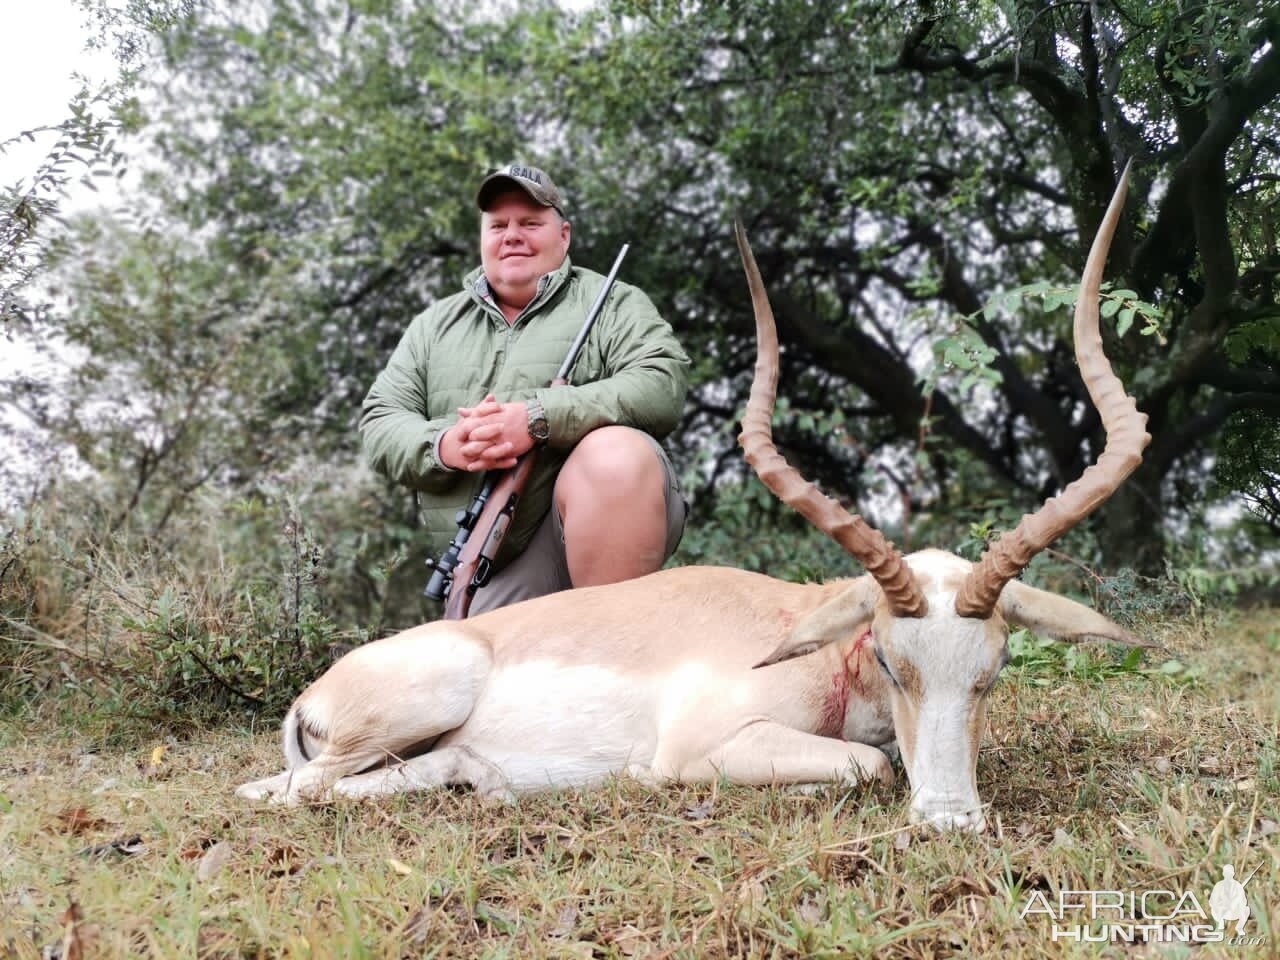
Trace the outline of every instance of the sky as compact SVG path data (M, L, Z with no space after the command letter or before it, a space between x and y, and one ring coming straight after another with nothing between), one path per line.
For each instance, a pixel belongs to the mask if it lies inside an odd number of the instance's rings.
M67 114L67 103L78 87L71 75L78 70L98 82L112 75L113 63L109 55L84 51L88 33L84 28L85 17L70 0L0 0L0 9L5 27L6 40L0 62L0 90L7 91L0 99L0 140L5 140L25 130L59 122ZM0 183L11 184L20 177L29 178L51 141L47 139L42 144L15 146L0 156Z
M0 20L5 26L5 43L0 65L0 127L0 143L33 128L60 123L68 115L68 102L80 86L72 75L78 71L97 84L113 76L114 64L109 54L86 52L85 45L90 33L84 27L85 17L70 0L0 0ZM32 143L15 144L0 155L0 183L9 186L20 180L27 184L55 139L51 134L42 134ZM19 370L34 372L41 367L23 341L9 338L0 333L0 379ZM6 435L13 422L0 419L0 455L11 458L14 452ZM89 203L93 195L84 189L82 202Z

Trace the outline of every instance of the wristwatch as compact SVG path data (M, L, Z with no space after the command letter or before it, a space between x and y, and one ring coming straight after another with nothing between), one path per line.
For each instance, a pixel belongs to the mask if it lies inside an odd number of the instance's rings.
M550 433L549 423L544 409L540 401L536 399L531 399L525 402L528 414L528 433L532 440L538 444L544 443L549 439Z

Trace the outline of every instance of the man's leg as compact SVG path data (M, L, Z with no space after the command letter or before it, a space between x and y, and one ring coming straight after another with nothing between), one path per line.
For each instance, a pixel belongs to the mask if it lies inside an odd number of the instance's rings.
M572 588L572 584L566 562L564 546L553 508L538 528L526 549L493 577L489 584L475 592L468 616L473 616L514 603Z
M654 572L675 552L683 532L687 509L672 464L655 440L639 430L614 426L593 431L575 448L558 477L553 506L523 553L495 575L489 585L477 591L470 610L472 616L520 601L579 586L605 583ZM652 511L652 467L656 467L659 478L656 495L661 541L656 561L651 553L638 563L623 538L623 527L636 509L629 490L638 488L640 497ZM606 556L610 569L595 569L589 560L581 561L586 568L581 581L571 575L571 541L566 506L587 530L587 548L609 555L619 554L628 562L616 565ZM609 479L598 467L598 460L613 456L619 448L625 448L624 460L617 468L626 475ZM617 567L639 571L618 577ZM625 458L629 457L637 475L633 477ZM575 461L580 451L590 455ZM568 473L569 487L562 486Z
M568 458L556 482L554 504L562 525L568 569L575 588L627 580L659 570L674 548L669 531L668 506L673 495L680 510L684 507L657 442L640 430L613 425L592 431L579 442Z

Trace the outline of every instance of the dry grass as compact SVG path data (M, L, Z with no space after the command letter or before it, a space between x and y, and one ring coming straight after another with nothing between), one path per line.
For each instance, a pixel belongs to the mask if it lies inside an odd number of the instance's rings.
M904 785L870 792L827 788L814 794L716 785L650 790L623 780L596 790L529 797L512 806L486 805L467 794L439 793L380 802L281 809L248 806L230 796L236 783L277 769L275 737L215 731L167 745L163 735L128 752L94 752L86 734L64 729L10 730L0 756L0 957L717 957L1181 956L1187 948L1077 947L1050 943L1045 916L1019 916L1031 890L1053 898L1059 889L1192 890L1204 903L1225 862L1245 872L1263 865L1248 887L1254 918L1247 929L1266 945L1198 947L1197 956L1271 956L1280 953L1280 881L1276 825L1280 804L1280 630L1274 610L1236 616L1211 632L1175 624L1162 637L1189 669L1189 676L1109 669L1106 653L1076 665L1012 668L996 695L978 777L994 826L985 836L934 836L905 824Z

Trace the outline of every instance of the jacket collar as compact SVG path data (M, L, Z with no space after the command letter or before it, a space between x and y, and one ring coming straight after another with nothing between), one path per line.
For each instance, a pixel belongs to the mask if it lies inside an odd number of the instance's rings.
M523 316L539 308L551 299L567 282L572 269L571 259L567 254L562 263L556 270L541 277L538 282L538 288L533 299L521 312ZM477 267L464 278L464 289L471 294L473 299L492 309L498 309L482 267Z

